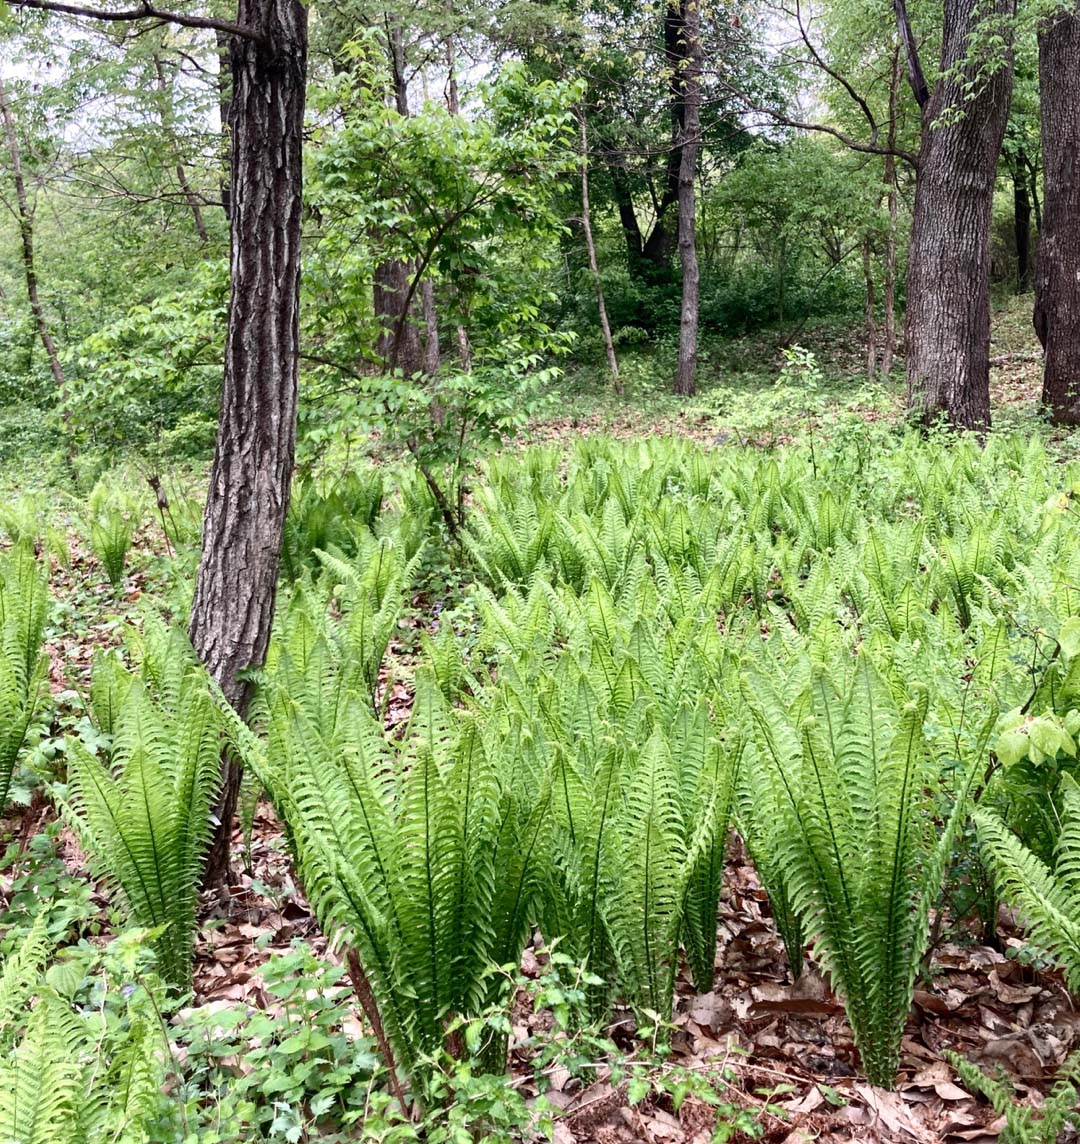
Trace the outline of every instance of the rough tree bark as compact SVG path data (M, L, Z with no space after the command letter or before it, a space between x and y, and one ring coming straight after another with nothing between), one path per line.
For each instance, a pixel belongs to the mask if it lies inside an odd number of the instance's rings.
M44 306L41 300L36 269L33 212L27 191L16 127L4 82L0 78L0 115L11 166L16 198L15 212L20 234L23 268L30 308L38 335L46 354L58 393L62 399L65 386L65 377L55 342L51 334Z
M297 405L302 159L307 43L307 13L300 0L238 0L238 23L262 31L260 41L234 35L231 42L231 289L219 429L204 518L201 555L189 630L194 649L235 709L244 715L251 691L243 673L263 664L271 632L283 531L294 461ZM226 759L217 813L218 822L205 876L208 883L221 880L227 872L232 822L239 786L239 767Z
M1055 424L1080 425L1080 177L1080 4L1071 10L1050 17L1039 31L1039 47L1044 179L1043 216L1036 275L1035 327L1046 353L1042 398Z
M284 524L295 457L297 401L303 131L307 60L307 12L301 0L238 0L237 22L185 12L165 12L146 0L137 9L113 10L52 0L3 0L5 4L121 23L151 19L228 34L232 82L230 106L231 285L219 428L204 518L201 555L189 628L192 645L230 703L243 716L251 693L245 671L264 662L272 625ZM206 875L207 883L222 880L228 869L232 821L241 772L227 758Z
M590 271L595 287L600 325L609 367L615 392L621 395L623 388L619 373L618 362L606 309L606 304L592 229L589 187L589 155L586 117L583 111L579 111L581 147L581 175L582 229L586 244Z
M941 76L927 97L902 0L896 0L902 38L909 47L909 74L922 111L922 133L908 269L906 348L909 416L926 426L942 422L956 429L985 430L990 424L989 367L990 315L990 234L993 193L1012 89L1011 45L1007 61L987 75L981 61L967 59L972 36L984 20L996 20L1013 14L1016 0L945 0Z
M682 20L683 56L680 80L682 111L679 141L680 163L678 183L678 241L682 274L682 294L678 362L673 391L678 395L691 396L696 392L696 380L700 281L696 241L696 205L695 180L700 138L701 89L700 85L701 59L700 13L698 0L683 0Z

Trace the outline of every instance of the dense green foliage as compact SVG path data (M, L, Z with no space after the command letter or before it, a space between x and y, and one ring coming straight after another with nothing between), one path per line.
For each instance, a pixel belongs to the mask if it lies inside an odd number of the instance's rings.
M989 749L1009 734L1007 712L1030 685L1030 669L1006 650L1031 634L1016 620L1059 628L1072 614L1061 568L1076 526L1057 501L1064 477L1039 445L1000 438L984 452L958 443L948 453L910 437L884 453L874 432L853 428L850 438L816 454L816 479L805 454L712 453L671 441L620 447L585 441L561 464L552 449L489 463L464 546L481 579L467 607L429 642L410 731L400 744L386 741L370 713L387 628L374 617L406 589L391 539L369 550L366 573L327 556L322 590L305 585L289 611L266 677L268 748L245 735L246 748L274 795L325 923L343 929L363 962L390 1038L405 1067L436 1046L447 1014L474 1014L492 999L480 986L484 961L516 961L531 919L609 985L591 996L599 1008L617 998L666 1017L681 945L702 989L711 981L725 825L734 803L776 904L796 969L806 940L844 998L868 1076L889 1085L935 905L973 793L1009 802L1008 773L982 790ZM407 967L416 1006L401 1014L393 975ZM499 856L506 834L530 841L518 864ZM324 593L330 589L344 604L340 620L327 615ZM413 918L420 874L427 922ZM520 915L490 906L510 893ZM423 1036L407 1028L418 1019L432 1022Z
M630 1008L640 1036L664 1038L682 965L703 993L713 986L728 823L737 825L758 867L795 974L812 957L844 1002L866 1076L890 1086L917 973L931 941L927 919L982 854L1030 930L1032 944L1075 978L1076 662L1074 469L1035 438L942 443L842 418L829 438L776 450L710 449L673 439L620 444L601 438L491 457L479 472L461 544L447 548L433 492L421 478L389 469L305 476L290 513L284 594L269 662L259 674L250 728L217 705L182 636L151 620L125 636L126 654L97 657L80 734L66 745L67 787L58 788L108 889L167 984L156 1004L175 1006L190 982L197 895L223 729L272 797L298 877L319 921L346 957L324 1001L280 1027L178 1024L187 1059L177 1090L196 1139L273 1139L288 1126L345 1132L363 1114L373 1131L395 1132L395 1109L412 1109L439 1139L466 1084L471 1131L518 1132L529 1112L498 1103L521 956L536 930L580 976L560 1026L575 1045L615 1009ZM222 1065L241 1034L260 1038L288 1105L270 1111ZM39 633L45 606L41 561L23 539L6 557L5 591L22 582ZM112 1077L138 1056L154 1076L163 1059L149 1030L111 1044L98 1107L111 1107ZM67 890L29 906L60 942L85 923L85 906ZM354 1043L339 1034L343 972L358 994L372 1038ZM34 1013L65 1004L73 1022L90 1020L82 994L51 980ZM11 1027L14 1058L44 1051L44 1016ZM418 597L436 589L446 597L401 654ZM178 1106L158 1101L149 1139L168 1139ZM36 953L9 957L10 973L40 982ZM161 565L186 572L194 536L174 532L180 550ZM61 1102L91 1081L72 1066L55 1087ZM408 724L387 722L391 694L409 692ZM29 505L11 518L16 531L45 532ZM51 1044L60 1070L81 1033L71 1024L69 1048ZM981 849L965 829L973 803Z
M19 950L6 959L0 981L0 1044L4 1053L0 1068L0 1133L3 1139L26 1144L76 1144L91 1139L107 1139L123 1144L145 1141L161 1114L160 1088L165 1079L165 1045L150 981L119 990L121 979L146 970L136 934L117 939L101 956L79 958L46 969L50 946L40 923L31 930Z
M220 721L201 668L194 662L182 638L161 631L146 643L140 672L130 672L114 656L102 655L95 665L91 691L92 712L97 728L109 744L107 760L101 760L76 741L69 759L73 820L106 881L120 891L131 924L151 930L161 976L180 992L189 986L198 894L203 861L210 834L210 809L219 774Z
M0 812L6 805L13 774L40 702L48 661L41 650L47 614L47 591L45 577L28 542L20 541L11 552L0 558Z

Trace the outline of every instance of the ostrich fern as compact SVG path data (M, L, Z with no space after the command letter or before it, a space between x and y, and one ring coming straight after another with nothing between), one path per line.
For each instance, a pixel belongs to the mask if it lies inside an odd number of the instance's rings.
M1071 991L1080 993L1080 788L1068 774L1062 777L1061 825L1053 867L1047 865L1028 849L1006 826L998 816L988 811L976 811L975 818L979 842L1002 899L1015 909L1024 920L1034 943L1045 949L1062 968Z
M401 1065L422 1090L426 1067L445 1049L446 1024L456 1015L477 1015L496 1000L497 983L487 972L491 964L516 964L529 934L542 864L549 860L549 793L525 803L504 783L472 720L448 708L433 678L422 673L405 741L397 747L387 742L361 695L342 687L332 708L324 702L338 668L317 646L304 650L304 664L289 666L290 649L280 651L281 686L271 678L266 704L269 737L265 747L234 718L230 725L246 759L264 782L285 822L307 895L326 932L338 934L356 956L361 998L378 1032L390 1066Z
M107 697L112 743L107 760L98 759L78 741L73 742L70 757L71 805L75 822L92 857L108 884L118 891L132 924L164 930L154 941L160 974L176 991L183 992L190 984L198 889L211 830L210 811L219 776L220 720L202 671L190 669L183 673L175 694L155 702L142 677L127 679L117 707L118 688L98 688L99 704ZM98 667L115 678L116 665L104 663Z
M0 814L5 807L14 771L43 695L48 660L41 651L48 605L45 575L28 544L22 543L0 560Z
M886 1088L895 1084L901 1038L910 1007L917 969L927 945L929 912L941 888L945 864L966 809L964 797L958 799L944 829L939 831L925 801L936 780L923 729L929 703L925 689L918 690L901 706L865 656L860 657L852 678L834 677L815 667L808 689L784 702L763 675L751 674L744 679L744 696L755 723L758 769L781 818L773 838L787 893L815 944L815 954L842 996L868 1079Z
M119 1002L124 1016L104 1024L96 1011L84 1014L44 971L50 949L43 924L37 924L5 965L0 980L0 1043L5 1051L0 1062L0 1140L20 1144L82 1144L93 1139L118 1144L142 1144L161 1110L166 1047L153 1003L144 990L136 990Z

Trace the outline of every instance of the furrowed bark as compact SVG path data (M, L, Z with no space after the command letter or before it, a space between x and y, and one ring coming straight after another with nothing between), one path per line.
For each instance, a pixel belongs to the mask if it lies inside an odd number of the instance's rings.
M1080 4L1073 9L1053 16L1040 28L1039 43L1044 179L1043 218L1037 264L1035 326L1046 354L1042 399L1056 425L1080 425L1080 176Z
M272 625L283 531L294 461L297 407L302 159L308 16L300 0L239 0L238 22L263 29L261 40L233 37L230 48L232 70L231 131L231 289L219 429L204 519L201 556L189 629L192 645L230 703L244 715L251 692L243 673L264 663ZM226 758L206 881L219 882L227 874L232 823L240 781L239 765Z
M906 335L909 417L927 427L941 422L955 429L983 431L990 425L989 362L990 320L990 236L993 193L1012 89L1011 46L1006 61L989 74L981 61L967 60L971 39L983 20L1010 16L1014 10L1013 0L946 0L941 77L923 111L923 124L909 260Z

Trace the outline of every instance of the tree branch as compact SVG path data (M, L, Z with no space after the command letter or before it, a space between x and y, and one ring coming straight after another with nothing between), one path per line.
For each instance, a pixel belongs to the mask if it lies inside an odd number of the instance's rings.
M147 0L143 0L139 7L121 10L115 10L64 3L59 0L2 0L10 7L31 9L111 22L128 22L146 19L156 19L164 22L187 27L216 30L258 42L267 42L267 37L263 32L226 20L183 13L163 11Z
M825 61L812 41L809 32L809 25L804 23L801 0L796 0L795 14L801 38L818 68L840 85L861 110L871 130L870 144L876 147L879 134L879 125L866 99L861 96L847 79Z
M905 0L894 0L894 9L896 14L899 33L904 46L908 69L908 79L917 103L922 110L930 100L929 88L922 69L920 58Z
M741 101L746 110L766 116L776 125L793 129L829 135L842 143L851 150L857 153L880 156L890 156L900 159L917 168L918 158L911 152L897 148L882 146L876 143L865 143L829 125L804 121L791 118L774 109L761 106L750 99L746 93L723 81L726 89Z

